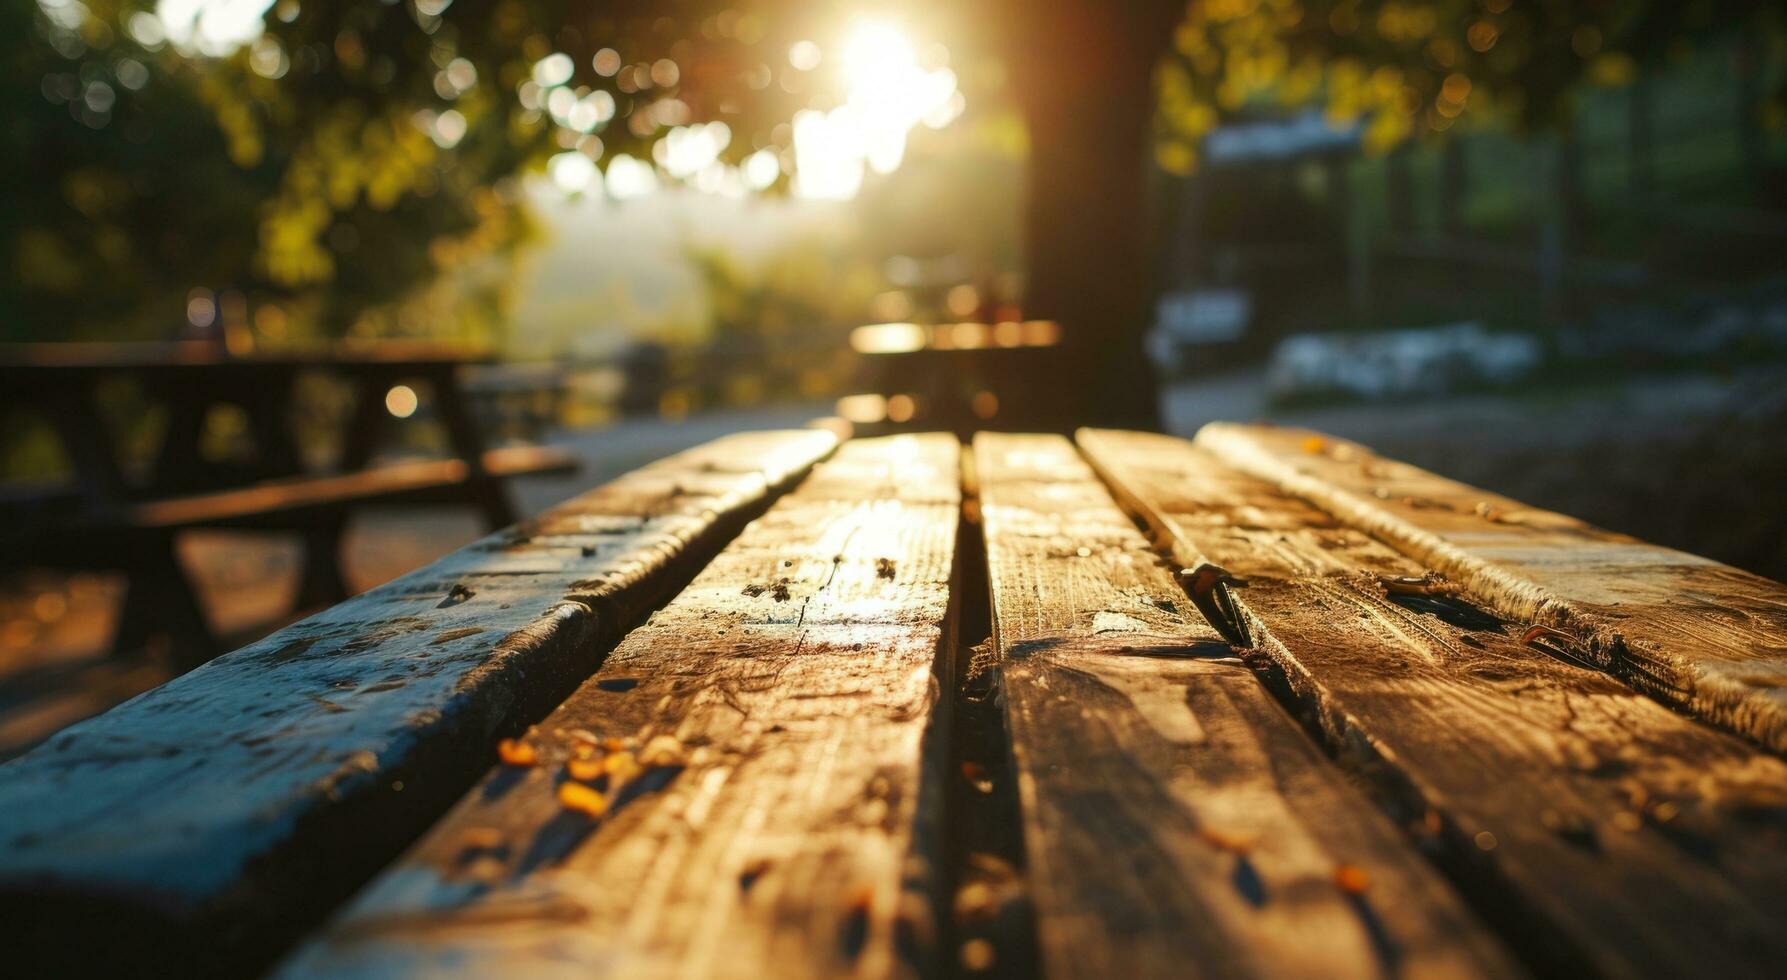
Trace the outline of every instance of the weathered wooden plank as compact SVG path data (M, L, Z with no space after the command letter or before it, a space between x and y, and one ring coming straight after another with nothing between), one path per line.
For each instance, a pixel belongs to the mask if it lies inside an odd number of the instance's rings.
M1229 467L1199 446L1159 435L1082 431L1082 446L1122 499L1187 567L1209 560L1248 580L1239 600L1254 618L1252 633L1344 758L1376 777L1377 785L1494 913L1522 953L1545 968L1616 975L1773 972L1787 950L1787 935L1778 926L1787 896L1787 763L1733 736L1697 724L1599 673L1559 660L1518 641L1523 631L1433 586L1426 569L1303 500Z
M1353 790L1199 614L1070 443L1061 437L980 435L975 441L1000 680L1025 820L1026 853L1045 971L1051 977L1503 975L1519 971L1438 876L1369 801Z
M1230 465L1310 501L1348 526L1365 531L1465 586L1504 616L1561 630L1582 657L1658 699L1780 751L1787 751L1787 586L1693 555L1657 546L1468 486L1377 455L1364 447L1304 430L1212 424L1200 431L1196 442Z
M83 958L147 970L163 959L189 970L239 972L267 962L445 811L488 765L493 736L540 716L588 675L603 651L767 502L836 444L829 432L793 431L732 436L656 463L213 662L59 735L0 769L0 911L13 928L9 963L37 958L65 970ZM94 943L92 931L103 922L109 940Z
M850 443L737 538L687 589L624 640L593 677L526 737L537 765L500 767L280 971L285 978L439 974L541 976L880 976L911 973L926 955L935 844L920 827L936 816L936 755L941 747L934 666L946 667L955 641L950 591L960 499L957 440L944 436L903 436ZM634 758L647 769L620 787L594 780L609 808L598 818L566 806L593 791L573 774L579 745L626 739L629 749L588 749L583 765Z

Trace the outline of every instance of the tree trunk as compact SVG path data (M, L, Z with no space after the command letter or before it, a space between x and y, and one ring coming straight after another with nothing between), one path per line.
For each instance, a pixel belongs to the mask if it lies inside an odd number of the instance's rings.
M1025 236L1026 316L1058 320L1063 338L1051 377L1039 380L1059 393L1057 426L1088 425L1158 428L1160 419L1156 384L1145 353L1144 338L1152 319L1154 266L1148 245L1153 223L1147 212L1147 149L1154 106L1151 74L1183 6L1156 1L1107 4L1060 0L1037 6L1010 8L1000 24L1016 97L1027 124L1030 145Z

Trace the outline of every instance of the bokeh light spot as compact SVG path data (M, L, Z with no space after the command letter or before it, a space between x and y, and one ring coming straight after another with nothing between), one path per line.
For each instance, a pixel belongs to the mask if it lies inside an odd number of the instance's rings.
M789 49L788 58L791 66L800 71L810 71L818 67L822 59L822 52L818 45L810 40L801 40L794 43Z
M385 398L385 405L389 414L396 418L408 418L414 414L418 407L419 401L417 394L411 387L402 384L391 387L387 392Z

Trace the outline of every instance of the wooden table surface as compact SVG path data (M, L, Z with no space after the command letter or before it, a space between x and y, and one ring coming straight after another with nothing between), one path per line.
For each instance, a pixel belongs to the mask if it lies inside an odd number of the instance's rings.
M736 435L657 463L179 678L0 766L0 912L14 929L9 962L29 971L152 970L293 977L486 976L1775 976L1787 948L1787 762L1780 757L1787 587L1464 486L1314 432L1213 424L1192 441L1142 433L906 435L843 441L817 430Z

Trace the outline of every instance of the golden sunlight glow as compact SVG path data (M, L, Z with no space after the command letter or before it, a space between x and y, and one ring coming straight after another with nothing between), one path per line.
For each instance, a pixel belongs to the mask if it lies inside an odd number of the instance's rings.
M817 101L830 109L806 108L792 118L794 194L807 199L849 200L857 195L867 172L892 173L903 161L910 132L920 124L937 130L951 124L966 106L943 46L931 44L922 58L910 37L892 21L869 18L854 22L840 42L828 47L815 40L800 40L788 50L789 69L802 74L821 72L838 87ZM755 155L746 168L720 159L732 136L725 123L690 124L688 107L673 95L636 110L628 120L638 136L669 130L653 147L651 163L616 156L605 175L575 156L586 156L591 164L603 158L601 139L587 140L617 117L616 98L605 90L571 89L577 64L567 52L548 52L536 60L516 95L529 111L544 111L561 130L560 152L548 162L549 181L566 195L606 191L617 200L645 196L657 189L657 175L709 192L738 197L773 185L789 164L772 153ZM272 0L154 0L154 12L130 19L132 34L151 47L169 43L182 52L224 58L252 44L251 68L268 78L284 77L291 61L274 36L262 34ZM414 121L440 148L455 148L467 134L470 120L456 109L418 111ZM475 69L465 60L442 68L436 91L454 97L477 82ZM676 63L662 59L651 66L651 85L673 89L682 74ZM617 52L603 48L590 63L599 76L625 76ZM436 19L452 0L416 0L414 10ZM81 7L69 0L38 0L49 12Z
M858 92L867 92L871 98L879 98L906 82L910 71L915 63L915 53L912 44L898 28L885 21L870 20L857 23L844 46L843 61L854 99Z
M154 14L163 36L182 52L202 54L213 57L226 57L262 35L264 15L274 0L157 0Z
M653 145L653 158L663 170L675 179L687 179L715 163L731 139L730 128L723 122L716 121L708 123L674 127Z
M1060 327L1055 321L1032 320L1028 321L1002 321L993 325L971 321L940 324L930 327L908 322L895 322L864 325L852 329L849 339L852 349L861 354L876 355L905 354L929 348L939 350L973 350L989 348L1048 347L1056 345L1060 338Z
M924 327L913 323L883 323L863 326L853 329L850 335L850 345L859 353L887 354L912 352L922 349L927 345L927 332Z
M843 397L837 401L836 411L839 416L852 423L864 425L878 423L887 417L887 398L878 394L858 394Z
M803 111L794 118L795 193L801 197L840 200L853 198L860 188L865 164L879 174L897 169L903 159L908 132L921 122L936 129L946 125L959 115L963 104L954 72L943 66L930 71L920 65L912 43L898 27L881 19L857 22L843 45L839 58L847 88L846 102L827 112Z

